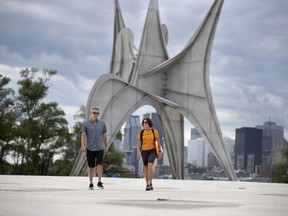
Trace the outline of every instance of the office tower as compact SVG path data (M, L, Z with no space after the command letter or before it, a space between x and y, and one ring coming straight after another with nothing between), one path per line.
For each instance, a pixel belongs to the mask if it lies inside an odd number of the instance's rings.
M195 128L191 128L191 138L189 139L194 140L195 140L199 138L201 138L201 136L200 134Z
M278 142L281 141L284 136L284 128L281 126L276 125L276 123L269 120L268 122L264 122L264 124L262 125L256 125L257 130L258 129L260 129L264 132L262 133L263 139L263 144L262 148L264 156L265 155L270 155L273 151Z
M124 129L123 151L125 155L124 162L123 160L123 165L131 171L133 171L137 172L138 170L138 161L139 161L137 157L137 135L138 133L141 129L139 116L135 116L131 115L126 122Z
M137 143L137 135L138 133L141 129L140 121L140 117L131 115L126 122L124 129L124 134L123 149L124 151L131 150L136 147Z
M276 165L280 163L284 163L286 160L286 156L284 154L285 151L288 147L288 143L285 139L284 136L276 145L273 152L272 157L272 165Z
M254 173L255 169L255 159L254 154L249 154L247 158L247 173Z
M207 165L209 169L218 168L220 167L219 161L218 160L214 154L215 153L211 152L209 153L208 154L208 163Z
M188 162L187 160L188 158L188 147L186 146L184 146L184 167L186 167Z
M117 151L121 151L122 153L123 149L123 144L122 140L119 140L115 138L113 141L113 143L112 143L114 147Z
M189 140L188 143L188 163L194 165L198 167L206 167L208 162L208 153L211 152L208 147L207 143L201 138L199 138L195 140Z
M227 137L224 137L224 141L226 148L227 151L230 157L233 164L234 166L234 154L235 144L235 140L232 139Z
M276 147L281 141L284 137L284 128L281 126L277 126L275 122L271 122L270 119L267 123L265 121L263 125L257 125L256 128L263 130L262 135L262 157L261 174L263 177L267 177L272 178L273 168L273 160L272 156L278 154L274 151L278 151L280 149Z
M235 156L234 161L235 165L235 169L241 169L247 171L248 166L249 164L249 172L254 172L255 166L257 165L261 165L262 157L262 130L260 129L247 127L243 127L239 129L236 129L235 151Z

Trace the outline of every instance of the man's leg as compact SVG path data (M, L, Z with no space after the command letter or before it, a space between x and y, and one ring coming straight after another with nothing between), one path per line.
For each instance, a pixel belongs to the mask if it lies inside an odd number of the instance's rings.
M95 165L95 152L91 151L87 149L86 154L88 166L87 171L90 184L89 185L89 190L93 190L94 189L93 180Z
M90 168L89 166L88 168L88 177L91 185L92 183L93 185L93 179L94 171L94 167Z
M97 171L98 181L97 186L102 189L104 189L102 182L101 182L103 170L103 162L104 150L100 150L102 151L97 151L97 155L96 156L97 160L96 161L97 167Z
M99 164L98 163L97 168L98 182L101 182L102 175L103 169L103 165Z

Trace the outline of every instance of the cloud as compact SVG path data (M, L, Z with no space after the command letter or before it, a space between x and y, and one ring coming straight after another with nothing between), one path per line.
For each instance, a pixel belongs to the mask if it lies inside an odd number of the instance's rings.
M85 105L90 91L95 82L100 75L107 73L111 56L114 16L114 2L103 0L85 0L80 4L75 0L68 1L60 0L43 1L29 0L23 1L19 0L7 1L2 0L0 11L0 73L8 76L13 80L14 86L22 68L35 66L41 68L58 70L58 74L53 79L53 83L47 99L57 101L62 108L69 113L71 120L71 112L79 109L80 105ZM288 76L287 72L288 60L288 41L287 14L288 4L286 0L265 1L261 0L234 0L224 2L213 45L210 66L210 79L214 103L223 134L232 137L238 127L259 125L268 120L269 116L279 125L284 126L286 138L288 138L288 88L287 84ZM167 25L169 33L168 51L171 57L177 54L183 49L202 21L214 1L166 0L159 0L160 16L161 22ZM149 1L119 0L126 26L133 31L136 47L139 47ZM150 111L148 106L139 109L136 113Z

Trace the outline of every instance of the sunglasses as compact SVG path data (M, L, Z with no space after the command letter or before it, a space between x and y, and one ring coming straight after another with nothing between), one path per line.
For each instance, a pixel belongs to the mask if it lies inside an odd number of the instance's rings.
M145 123L149 123L146 121L142 122Z
M101 113L97 112L91 112L95 115L99 115Z

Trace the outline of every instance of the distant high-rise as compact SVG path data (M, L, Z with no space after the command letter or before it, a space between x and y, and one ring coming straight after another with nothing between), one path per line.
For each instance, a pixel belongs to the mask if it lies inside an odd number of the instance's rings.
M195 128L191 128L191 138L189 139L194 140L195 140L199 138L201 138L201 136L200 134Z
M284 153L287 148L288 148L288 143L287 141L283 136L282 140L279 141L276 145L273 152L272 159L272 163L274 166L280 163L284 163L286 160L286 158Z
M269 121L264 123L263 125L258 125L255 127L262 130L262 156L261 175L264 177L272 178L273 166L273 164L272 155L276 155L278 153L274 152L280 149L276 147L283 138L284 140L284 128L281 126L277 126L275 122L271 122L269 118Z
M123 151L125 155L124 162L123 160L123 165L132 171L138 172L138 161L139 161L137 157L137 146L136 148L137 142L137 134L139 130L141 130L140 120L139 116L132 116L134 115L130 116L126 122L124 129Z
M262 125L256 125L256 128L260 129L264 132L262 133L263 139L263 147L262 145L263 154L265 155L269 154L270 155L273 151L278 142L282 140L284 136L284 128L281 126L276 125L276 123L275 122L267 121L269 122L264 122L264 124Z
M229 154L233 164L234 166L234 160L235 162L234 157L235 141L235 140L232 139L227 137L224 137L224 142L226 146L226 148Z
M140 120L139 116L135 116L131 115L126 122L124 129L124 136L123 147L123 151L129 151L133 150L134 146L136 149L137 141L137 134L139 130L141 130Z
M195 140L189 140L188 143L188 158L187 162L198 167L206 167L208 163L208 153L211 152L211 151L207 144L202 138L199 138Z
M234 161L236 170L237 169L243 169L246 171L253 172L256 165L261 165L262 157L262 130L260 129L247 127L243 127L241 128L236 130L235 150L235 154Z

